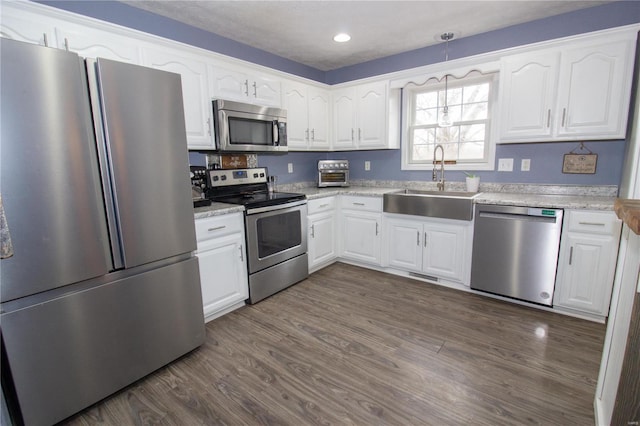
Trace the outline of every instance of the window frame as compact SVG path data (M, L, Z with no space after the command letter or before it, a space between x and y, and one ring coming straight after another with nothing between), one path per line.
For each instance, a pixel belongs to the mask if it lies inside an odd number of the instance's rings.
M470 72L465 77L456 78L449 75L448 89L475 84L488 81L491 85L489 96L489 113L487 129L488 135L485 140L487 152L486 161L467 162L454 164L447 164L447 170L461 170L465 171L478 170L495 170L495 157L498 129L497 130L499 113L498 109L499 73L495 72L482 73L478 72ZM414 93L419 92L443 89L445 85L444 78L438 79L434 77L429 79L422 85L405 86L402 90L402 118L401 141L400 145L402 157L401 170L431 170L433 166L433 161L417 163L410 161L412 146L409 137L410 133L409 122L413 115L413 105Z

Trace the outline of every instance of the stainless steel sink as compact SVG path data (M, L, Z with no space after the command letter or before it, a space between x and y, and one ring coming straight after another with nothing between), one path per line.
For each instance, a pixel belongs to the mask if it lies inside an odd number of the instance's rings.
M438 191L426 191L420 190L406 189L401 192L384 194L383 199L383 212L392 213L441 218L471 221L473 217L473 209L474 199L480 193L472 192Z

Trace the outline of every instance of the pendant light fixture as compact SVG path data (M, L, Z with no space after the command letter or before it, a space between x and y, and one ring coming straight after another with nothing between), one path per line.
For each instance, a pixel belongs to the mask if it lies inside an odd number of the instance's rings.
M442 110L442 114L438 117L438 127L450 127L453 123L449 115L447 100L448 84L448 74L445 74L445 84L444 105ZM441 35L441 39L446 42L445 49L445 64L448 60L448 42L454 38L454 33L450 32L446 32Z

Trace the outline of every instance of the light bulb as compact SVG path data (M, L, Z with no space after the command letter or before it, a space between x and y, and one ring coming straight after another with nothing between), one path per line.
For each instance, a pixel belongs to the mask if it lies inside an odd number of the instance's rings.
M450 118L448 108L448 106L443 106L443 111L440 117L439 116L438 125L440 127L451 127L453 123Z

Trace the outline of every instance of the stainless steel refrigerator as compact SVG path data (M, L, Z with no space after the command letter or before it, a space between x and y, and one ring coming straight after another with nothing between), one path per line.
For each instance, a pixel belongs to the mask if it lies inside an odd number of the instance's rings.
M201 345L205 336L197 257L193 255L196 245L180 75L104 59L85 61L70 52L1 38L0 93L0 194L2 258L0 262L0 323L2 342L2 390L13 419L31 425L53 424L98 401Z

